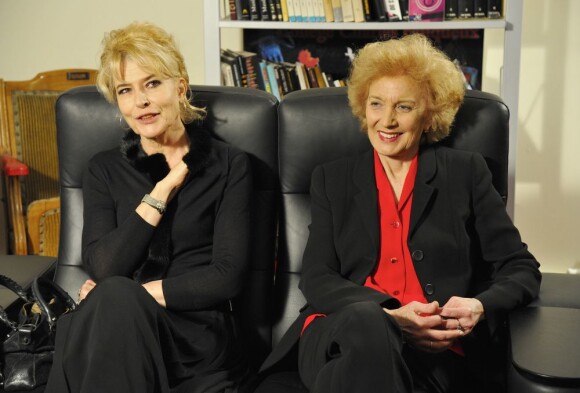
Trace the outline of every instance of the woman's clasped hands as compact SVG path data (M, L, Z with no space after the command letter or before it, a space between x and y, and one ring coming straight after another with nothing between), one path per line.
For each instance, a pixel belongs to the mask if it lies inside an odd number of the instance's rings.
M385 309L385 311L395 319L400 327L406 342L413 346L429 352L440 352L451 348L458 339L472 332L476 325L484 316L483 306L479 300L472 298L452 297L442 308L437 301L426 304L415 301L409 303L397 309Z

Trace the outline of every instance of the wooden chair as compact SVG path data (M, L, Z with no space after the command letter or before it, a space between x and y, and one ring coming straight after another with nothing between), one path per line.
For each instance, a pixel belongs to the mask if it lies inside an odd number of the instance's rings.
M57 98L63 91L82 85L95 84L97 71L88 69L63 69L40 73L29 81L5 81L0 78L0 151L2 171L5 176L6 198L8 208L10 239L10 253L18 255L34 254L39 255L56 256L58 252L60 217L60 207L58 177L58 160L56 144L56 124L54 107Z

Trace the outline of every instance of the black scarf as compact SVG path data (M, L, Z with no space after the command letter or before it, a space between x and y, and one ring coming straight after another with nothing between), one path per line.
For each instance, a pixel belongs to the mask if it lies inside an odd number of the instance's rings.
M133 277L136 282L143 283L164 278L172 259L173 252L171 238L172 223L177 207L177 198L175 195L170 202L159 224L155 229L152 239L149 245L147 256L139 268L134 272ZM130 129L123 138L121 144L120 149L123 156L135 169L147 175L154 184L160 181L168 174L170 169L164 156L160 153L148 155L143 151L140 141L140 137ZM211 137L207 131L198 128L193 130L188 130L190 145L189 152L182 158L190 170L184 182L184 186L193 178L202 174L205 168L209 165L211 144Z

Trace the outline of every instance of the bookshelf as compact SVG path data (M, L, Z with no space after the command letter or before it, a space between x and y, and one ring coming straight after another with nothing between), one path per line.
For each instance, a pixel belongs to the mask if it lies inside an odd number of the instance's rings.
M507 211L513 219L514 213L515 187L515 172L518 122L518 106L521 51L521 36L523 5L523 0L505 0L504 13L504 19L498 20L489 20L477 19L466 21L421 22L386 22L336 23L243 21L220 20L220 2L215 0L204 0L204 51L205 83L209 85L220 85L220 61L221 33L222 29L238 29L243 30L252 29L347 30L443 30L466 29L500 29L504 31L503 60L503 65L500 77L500 95L510 109L510 145L508 168L508 186L509 198L507 204Z

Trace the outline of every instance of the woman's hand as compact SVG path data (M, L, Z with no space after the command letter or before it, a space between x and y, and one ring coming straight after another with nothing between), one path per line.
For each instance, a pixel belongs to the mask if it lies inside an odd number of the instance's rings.
M406 342L416 347L429 352L441 352L451 347L456 340L464 335L463 331L458 329L459 325L459 321L455 319L448 319L444 318L440 315L441 309L436 301L428 304L424 304L415 301L394 310L385 309L385 311L395 319L402 331Z
M143 285L143 286L152 297L156 300L159 305L165 308L166 306L162 285L162 281L160 280L156 280L154 281L148 282L144 284Z
M448 302L442 307L440 314L443 318L454 319L458 320L461 328L465 334L469 334L474 328L480 320L484 318L484 309L482 304L478 299L472 298L464 298L455 296L450 298Z
M92 280L88 278L79 289L78 294L78 303L79 303L86 298L86 297L92 289L94 289L97 284Z
M175 193L181 186L185 180L188 173L189 173L189 169L183 160L181 161L171 169L164 179L158 182L157 184L150 194L154 198L163 200L169 203L172 197Z

